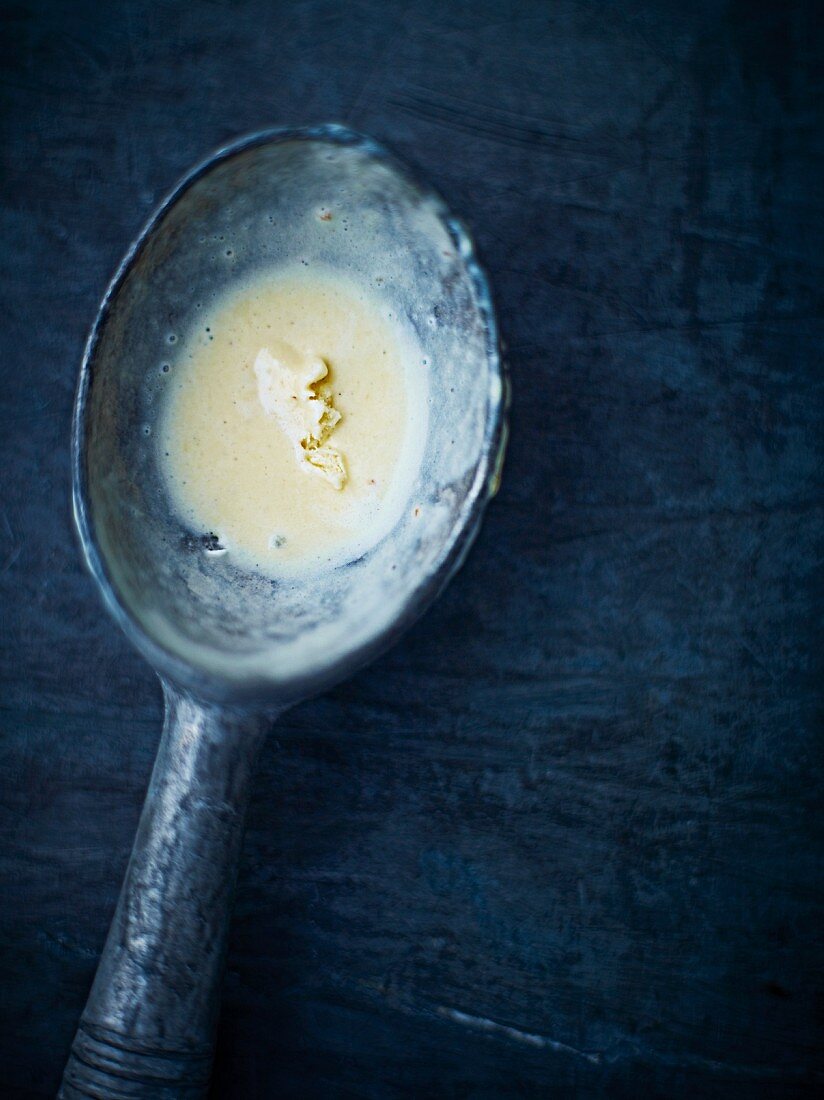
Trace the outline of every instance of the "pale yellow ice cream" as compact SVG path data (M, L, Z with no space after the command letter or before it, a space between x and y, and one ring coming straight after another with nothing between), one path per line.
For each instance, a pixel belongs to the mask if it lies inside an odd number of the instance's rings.
M203 314L164 378L169 387L159 425L157 453L162 473L184 530L207 536L242 568L280 575L341 564L360 555L384 536L407 506L420 463L427 422L426 370L417 341L386 299L339 272L296 268L266 272L230 291Z

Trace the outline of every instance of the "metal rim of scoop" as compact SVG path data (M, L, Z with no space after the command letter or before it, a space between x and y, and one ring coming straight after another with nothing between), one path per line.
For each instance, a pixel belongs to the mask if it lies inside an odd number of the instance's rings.
M205 697L224 700L288 696L291 702L338 682L383 651L423 614L460 566L477 533L486 503L497 490L508 431L509 380L503 358L489 281L467 227L451 213L442 198L377 141L336 123L304 127L275 127L252 132L220 147L190 170L159 203L127 251L105 291L85 346L74 404L71 449L73 515L85 561L113 618L158 674ZM317 141L357 148L392 167L436 203L438 215L450 235L473 286L485 333L485 348L490 374L484 437L473 482L462 503L438 566L412 591L393 622L336 662L292 683L288 692L259 680L250 686L209 675L159 644L140 627L121 598L98 545L88 502L88 474L85 458L85 427L93 361L108 313L141 250L166 213L193 184L221 162L255 146L293 141Z

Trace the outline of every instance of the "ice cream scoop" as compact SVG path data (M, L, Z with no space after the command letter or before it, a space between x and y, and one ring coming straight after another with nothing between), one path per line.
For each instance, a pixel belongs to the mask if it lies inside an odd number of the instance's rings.
M73 506L85 558L112 615L160 676L167 704L162 738L123 888L61 1086L60 1097L193 1097L206 1096L231 901L253 766L263 738L280 710L339 681L390 644L433 600L463 559L497 483L504 440L505 383L488 285L467 232L429 189L416 181L375 142L337 126L259 132L220 150L191 172L158 209L122 262L103 300L86 348L75 406L73 433ZM304 579L269 576L240 568L210 534L187 530L169 500L151 439L161 411L164 358L206 303L225 286L265 265L320 263L372 282L413 329L426 361L429 410L422 460L407 505L391 530L361 555Z

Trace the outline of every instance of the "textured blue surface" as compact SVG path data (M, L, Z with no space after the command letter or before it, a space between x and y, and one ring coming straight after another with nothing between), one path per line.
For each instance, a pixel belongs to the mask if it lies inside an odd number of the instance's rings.
M2 69L3 324L0 333L0 723L0 1093L17 1098L53 1095L115 902L160 730L160 693L151 673L108 621L79 562L68 512L68 437L72 396L85 333L111 271L157 199L209 148L260 125L339 120L384 140L434 184L473 228L493 278L514 381L511 448L501 493L461 575L400 646L348 684L287 714L265 749L245 850L221 1022L215 1097L802 1096L822 1089L821 572L822 92L812 4L629 3L272 3L24 3L6 7Z

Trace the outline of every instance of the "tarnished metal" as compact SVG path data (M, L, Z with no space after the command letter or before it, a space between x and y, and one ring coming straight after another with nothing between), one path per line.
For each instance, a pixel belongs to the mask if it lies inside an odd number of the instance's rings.
M93 985L74 1043L60 1096L66 1097L200 1096L207 1089L219 988L238 860L254 764L274 715L201 703L165 683L166 716L161 742L122 890Z

